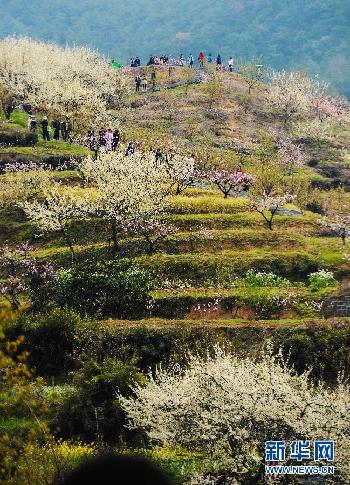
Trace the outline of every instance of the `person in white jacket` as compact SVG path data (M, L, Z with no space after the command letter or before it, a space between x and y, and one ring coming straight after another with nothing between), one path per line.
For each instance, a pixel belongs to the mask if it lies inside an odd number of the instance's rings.
M232 57L229 57L228 63L228 67L230 72L233 72L234 62Z

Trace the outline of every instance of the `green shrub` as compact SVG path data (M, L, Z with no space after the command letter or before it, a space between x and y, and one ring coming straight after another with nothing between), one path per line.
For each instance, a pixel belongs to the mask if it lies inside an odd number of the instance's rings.
M313 291L317 291L324 288L329 287L336 286L337 282L334 278L333 273L330 271L325 270L321 269L316 272L309 274L308 278L308 282L309 288Z
M290 282L285 278L279 276L272 272L260 271L248 270L244 278L237 278L235 282L235 286L258 287L279 287L290 286Z
M250 269L257 271L272 272L291 279L305 279L309 273L318 269L318 263L317 258L310 254L302 252L287 251L283 252L253 251L246 253L228 250L218 253L188 253L179 255L159 254L149 257L141 257L137 259L139 265L154 272L159 280L178 278L184 280L190 277L192 282L198 286L210 282L210 286L218 284L221 286L231 282L234 276L244 275Z
M2 125L0 129L0 144L4 145L17 146L34 146L38 141L38 134L30 132L18 126L14 127L10 125L6 126Z
M319 201L320 200L312 199L305 205L306 210L311 211L311 212L323 215L325 214L325 212L323 204Z
M145 378L138 370L133 363L125 363L108 357L103 362L87 361L83 367L72 375L72 384L74 388L67 392L54 411L52 417L52 426L59 427L61 436L68 438L76 437L89 442L97 440L102 440L112 443L118 443L126 440L131 441L137 438L138 434L125 428L126 420L117 398L118 392L124 396L130 396L132 392L130 386L136 383L141 384L145 382Z
M80 317L71 310L63 308L64 309L53 309L48 313L34 318L27 316L23 317L13 326L7 330L7 334L11 337L25 336L25 347L30 352L29 357L29 364L34 367L39 375L47 377L56 376L61 377L71 370L73 366L72 354L73 350L75 333L78 326L81 321Z
M260 292L254 293L250 293L244 298L246 305L255 310L257 319L266 319L264 320L275 318L280 316L283 311L289 309L294 306L296 299L296 295L292 293L284 295L278 294L273 294L269 292Z
M66 305L84 315L99 314L103 316L117 316L122 318L143 315L149 299L149 292L152 287L152 280L149 271L136 267L130 267L124 270L111 262L95 263L75 267L69 270L62 270L58 275L56 294L56 302L60 305Z

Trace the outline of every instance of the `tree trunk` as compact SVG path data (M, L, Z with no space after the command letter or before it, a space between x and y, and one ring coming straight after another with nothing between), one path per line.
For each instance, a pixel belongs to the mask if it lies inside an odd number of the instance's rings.
M71 240L66 231L62 228L61 232L65 240L67 245L69 248L71 252L72 260L73 264L76 260L76 257L74 247Z
M111 223L112 232L112 236L111 239L113 243L113 248L115 253L119 252L118 251L118 243L117 232L117 228L115 220L114 219Z

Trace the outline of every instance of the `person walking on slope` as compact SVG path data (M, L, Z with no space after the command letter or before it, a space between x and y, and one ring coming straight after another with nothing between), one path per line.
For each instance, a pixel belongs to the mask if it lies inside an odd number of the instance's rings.
M54 131L53 137L55 141L59 141L60 137L60 122L56 119L55 118L52 122L52 127Z
M219 53L216 60L217 70L221 70L222 68L222 59L220 54Z
M188 63L190 68L192 69L194 64L194 59L192 54L191 53L188 59Z
M105 136L106 140L106 146L108 151L112 150L113 140L113 133L111 129L108 129Z
M36 133L37 127L37 121L35 115L29 115L28 124L28 128L31 132Z
M155 163L157 167L158 163L159 162L161 161L163 156L162 152L160 148L157 148L155 154Z
M128 156L133 157L135 153L135 149L133 143L131 142L129 142L125 155L126 156Z
M139 92L140 90L141 83L142 81L140 75L138 74L135 78L135 86L136 92Z
M61 123L61 134L64 141L67 142L67 141L72 142L71 135L70 137L71 125L68 117L66 117Z
M106 142L107 144L106 137L106 131L103 129L102 128L99 132L98 145L100 150L102 151L106 151Z
M234 62L232 57L233 56L229 57L228 63L228 67L230 72L233 72Z
M116 129L113 133L112 150L112 151L116 151L119 145L120 137L120 133L118 129Z
M147 90L147 85L148 83L146 75L144 75L141 82L141 87L143 92L146 92Z
M208 63L211 64L212 64L212 57L211 53L209 53L208 58Z
M45 116L41 122L42 130L42 134L44 142L45 141L50 141L49 128L49 124L47 116Z

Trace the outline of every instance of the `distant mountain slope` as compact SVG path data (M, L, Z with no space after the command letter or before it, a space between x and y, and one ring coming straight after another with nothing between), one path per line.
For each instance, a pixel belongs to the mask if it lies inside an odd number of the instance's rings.
M265 63L278 68L296 68L309 70L328 80L344 94L350 96L350 2L346 0L290 0L286 2L279 0L219 0L215 2L207 0L146 0L111 0L104 2L96 0L1 0L0 37L13 34L27 34L33 37L64 43L87 44L124 62L128 57L138 55L145 60L150 53L189 54L191 50L195 55L201 50L212 53L214 57L219 51L225 58L229 55L247 58L262 55Z

